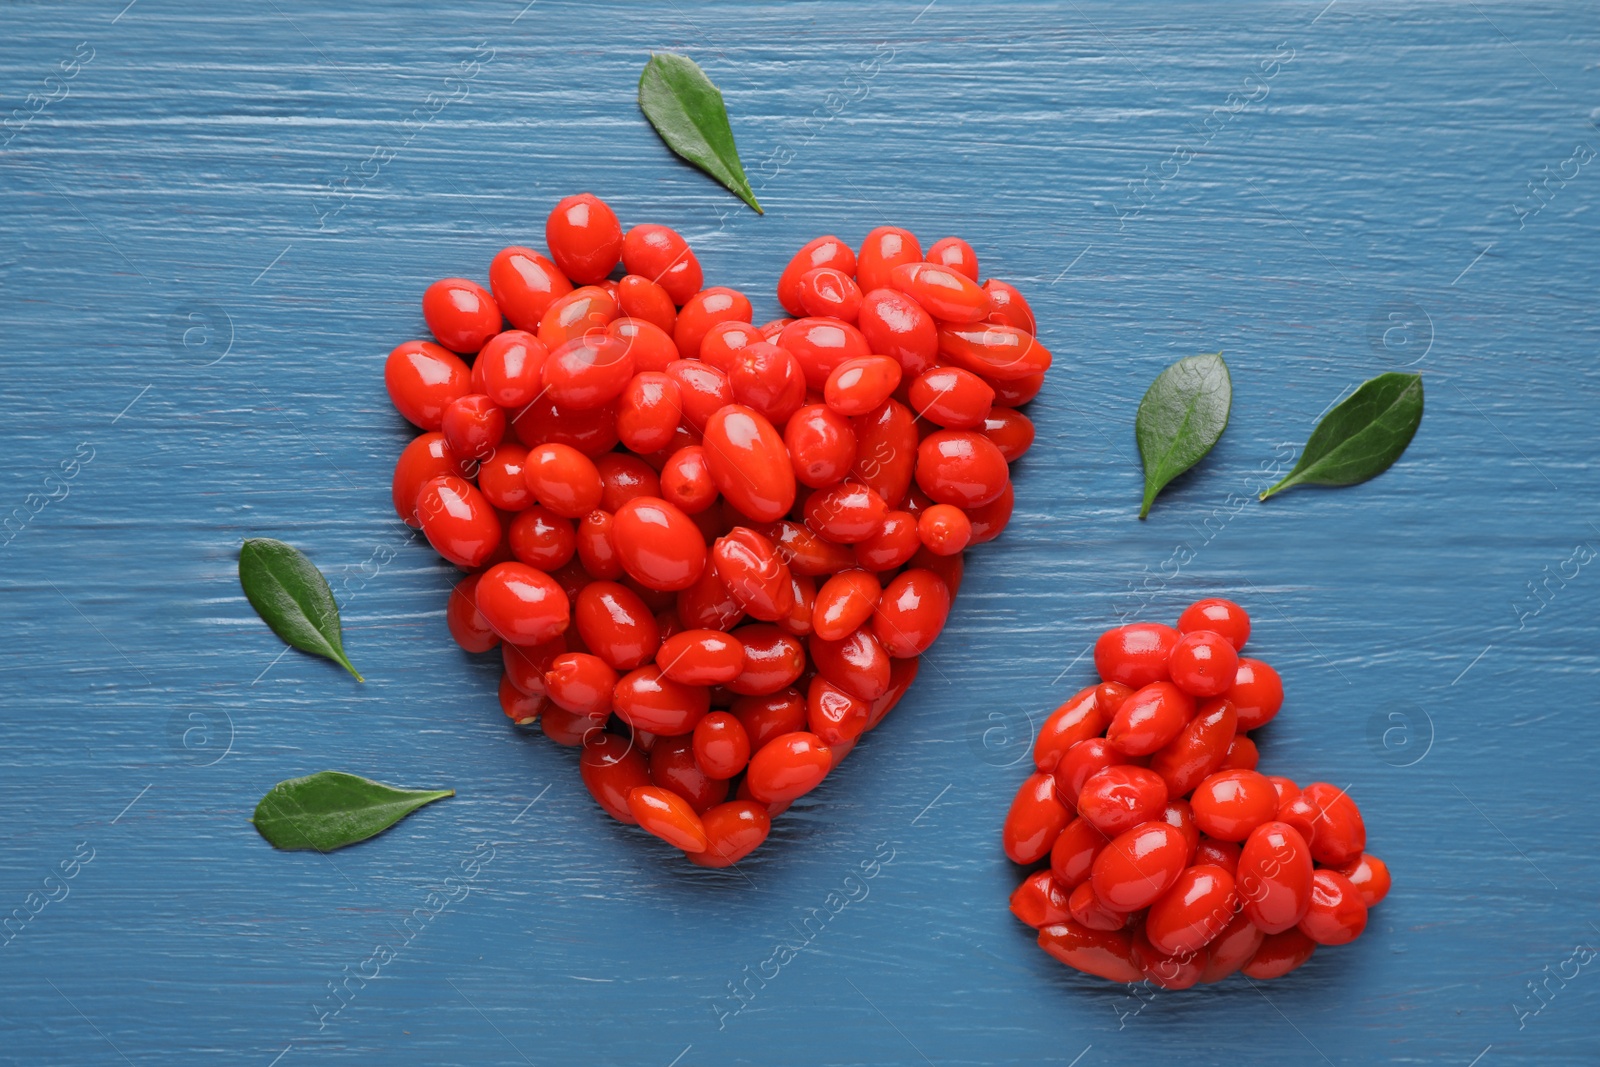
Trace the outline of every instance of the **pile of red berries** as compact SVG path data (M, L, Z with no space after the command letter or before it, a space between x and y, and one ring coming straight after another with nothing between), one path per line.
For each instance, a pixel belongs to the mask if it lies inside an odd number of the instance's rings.
M1033 424L1015 408L1036 396L1051 360L1021 293L993 278L980 286L974 250L949 237L924 252L911 232L886 226L868 234L859 254L833 235L811 240L778 279L777 300L792 316L753 326L751 300L730 287L702 288L702 267L681 235L658 224L623 229L606 203L585 193L560 201L546 223L549 258L523 246L503 249L488 266L489 289L457 277L432 284L421 301L436 342L406 341L389 354L384 377L396 409L424 432L403 450L392 481L396 512L466 574L449 596L448 627L463 649L503 654L500 706L515 724L537 723L557 743L581 748L580 776L604 811L670 842L707 867L734 864L766 839L771 817L816 786L894 706L914 679L919 657L941 632L962 575L962 550L997 537L1013 512L1009 465L1032 445Z
M1118 982L1148 981L1172 990L1220 980L1237 971L1256 979L1278 978L1305 963L1319 945L1344 945L1363 933L1370 909L1387 895L1391 878L1383 861L1365 852L1366 832L1361 813L1342 789L1320 781L1301 788L1289 779L1257 773L1257 748L1247 733L1272 720L1283 702L1282 680L1265 662L1238 655L1250 633L1249 617L1228 600L1207 598L1184 610L1176 629L1150 622L1109 629L1097 641L1093 655L1101 683L1083 689L1050 715L1041 729L1033 751L1036 768L1014 799L1003 828L1004 852L1017 864L1049 863L1028 875L1011 897L1012 913L1038 931L1039 946L1069 967Z

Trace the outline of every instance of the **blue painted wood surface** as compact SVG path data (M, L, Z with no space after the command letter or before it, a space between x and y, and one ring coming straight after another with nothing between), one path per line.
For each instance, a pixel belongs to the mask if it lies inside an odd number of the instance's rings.
M1595 840L1597 498L1597 22L1586 4L933 4L377 5L96 0L6 5L0 88L8 123L0 151L4 620L0 915L14 915L0 949L0 1061L31 1064L570 1063L645 1064L1595 1063L1600 1060ZM805 238L892 223L971 239L986 270L1026 291L1057 358L1008 533L973 558L953 620L904 705L738 874L702 872L598 814L568 752L506 728L494 700L498 668L454 649L441 612L452 571L393 519L387 479L408 432L388 406L379 375L388 348L423 331L417 297L434 277L483 274L501 245L539 242L550 203L581 188L606 196L625 220L670 223L691 239L711 281L745 287L766 319L777 270ZM1088 679L1087 643L1121 615L1169 618L1198 594L1235 596L1256 615L1254 650L1284 671L1290 699L1261 742L1271 770L1349 786L1396 881L1364 937L1280 982L1132 996L1050 962L1004 908L1017 874L998 853L997 829L1041 714ZM1250 499L1345 388L1407 365L1426 374L1428 414L1405 459L1367 486ZM329 767L458 792L375 841L329 856L274 853L247 822L256 799L276 780ZM1140 523L1133 409L1150 377L1176 357L1221 348L1233 367L1236 407L1222 444ZM688 51L723 88L766 218L669 156L634 108L635 77L649 49ZM239 595L234 553L249 534L297 543L330 575L366 685L277 643Z

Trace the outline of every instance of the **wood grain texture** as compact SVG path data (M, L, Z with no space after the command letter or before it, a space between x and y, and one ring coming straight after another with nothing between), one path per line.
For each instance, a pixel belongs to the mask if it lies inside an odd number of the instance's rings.
M1160 4L756 3L392 5L96 0L7 4L0 57L3 110L56 95L0 149L0 292L4 298L0 591L8 647L0 674L0 916L24 908L0 949L0 1061L22 1063L832 1064L1595 1063L1600 981L1583 955L1600 937L1588 803L1596 788L1597 508L1597 25L1585 4ZM1032 300L1058 368L1033 409L1040 441L1018 468L1018 515L1004 537L973 558L952 623L903 706L739 873L704 873L598 814L564 750L507 729L494 702L498 667L458 653L442 621L452 571L393 518L387 479L407 431L383 395L383 354L423 330L417 298L437 276L476 276L505 243L538 243L552 201L583 188L605 196L626 222L666 222L691 239L711 281L745 287L768 318L778 269L806 238L897 222L930 239L956 232ZM1252 647L1284 672L1290 701L1261 742L1273 770L1349 786L1396 881L1365 937L1283 981L1133 998L1047 960L1004 907L1017 875L998 853L997 828L1041 715L1090 676L1081 652L1119 613L1167 619L1198 594L1236 596L1257 618ZM1250 499L1345 388L1402 365L1425 373L1429 410L1404 460L1363 487ZM250 829L249 811L271 783L326 767L457 793L373 841L330 856L274 853ZM1134 407L1153 374L1179 356L1222 349L1234 373L1235 405L1225 438L1140 521ZM635 78L650 49L687 51L722 88L765 218L668 154L635 108ZM252 534L288 539L319 563L345 610L347 651L369 683L282 647L251 613L234 578L237 545ZM775 944L804 946L772 974Z

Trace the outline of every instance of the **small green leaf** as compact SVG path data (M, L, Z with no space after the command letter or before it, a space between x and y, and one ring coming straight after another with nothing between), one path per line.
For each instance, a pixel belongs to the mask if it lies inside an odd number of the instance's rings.
M325 578L303 553L282 541L265 538L247 538L240 551L238 570L242 588L254 609L275 633L292 646L338 662L359 681L365 681L347 659L342 647L342 630L338 609Z
M1295 467L1285 478L1259 495L1262 501L1286 488L1300 484L1332 486L1353 485L1375 477L1394 463L1407 448L1421 422L1424 405L1423 383L1420 374L1388 372L1363 383L1351 396L1334 407L1320 422L1308 440Z
M425 791L401 789L343 772L323 771L304 777L286 780L273 787L258 803L252 822L265 839L280 850L309 849L327 852L353 844L378 834L418 808L439 799L454 795L454 790Z
M759 213L764 213L754 195L739 158L722 95L697 64L685 56L671 53L654 53L640 76L638 96L640 107L670 150L710 174Z
M1191 467L1210 451L1226 427L1231 407L1231 376L1220 352L1183 358L1165 369L1149 386L1136 415L1136 435L1145 470L1145 491L1139 518L1145 519L1156 496L1171 480Z

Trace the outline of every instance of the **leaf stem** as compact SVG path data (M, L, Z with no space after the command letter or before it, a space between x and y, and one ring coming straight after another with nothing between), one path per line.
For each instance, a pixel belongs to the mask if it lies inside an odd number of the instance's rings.
M1291 474L1259 494L1258 500L1262 502L1290 485L1293 475Z

